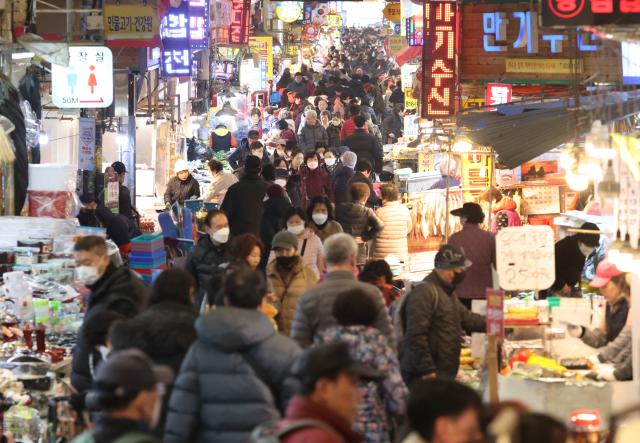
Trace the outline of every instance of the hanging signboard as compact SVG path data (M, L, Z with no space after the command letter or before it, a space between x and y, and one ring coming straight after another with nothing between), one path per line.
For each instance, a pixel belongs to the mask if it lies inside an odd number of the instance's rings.
M163 46L162 61L163 71L166 76L174 77L179 76L187 76L191 75L192 67L192 53L189 38L190 30L188 2L184 1L178 8L170 8L163 19L160 32Z
M258 84L256 90L268 90L268 81L273 78L273 37L261 36L259 37L249 37L249 46L252 53L258 56L259 71L260 75Z
M512 85L508 84L494 83L488 83L486 89L486 105L489 106L510 103L512 99Z
M386 51L389 56L394 57L398 55L408 47L407 41L405 37L397 35L391 35L386 38L386 48L385 46Z
M325 20L324 25L331 27L341 27L343 23L342 17L339 15L334 14L330 14L325 16Z
M303 29L302 36L307 39L309 40L313 40L317 38L319 34L319 26L318 26L314 24L308 24L303 27Z
M555 252L554 248L555 238L553 229L548 226L538 226L529 225L518 227L509 227L501 229L496 236L496 263L500 286L503 290L542 290L550 288L555 279Z
M487 288L486 291L487 309L486 316L486 331L488 335L494 335L500 339L504 338L504 298L505 294L504 291L496 290Z
M394 22L399 22L401 18L401 8L400 3L388 3L383 10L383 16L388 20Z
M300 19L303 13L303 9L302 2L284 2L276 4L276 14L277 18L285 23L292 23Z
M251 13L250 15L251 4L251 0L232 0L231 15L231 22L229 28L229 43L243 45L248 43L249 36Z
M640 24L640 2L633 0L541 0L541 8L542 22L543 26L563 26L592 25L596 26L612 24L618 26L629 24Z
M188 3L189 27L189 38L191 49L203 49L208 47L209 33L209 0L189 0Z
M422 59L422 96L421 117L430 119L451 117L455 112L455 99L457 91L457 60L458 20L456 3L447 1L430 1L424 3L424 29L425 35Z
M96 139L95 135L96 133L96 124L94 118L89 118L81 117L79 120L79 151L78 168L87 171L95 171L96 167L95 157Z
M115 47L149 47L156 46L159 42L159 19L157 7L149 5L127 4L123 2L111 0L104 5L103 24L104 22L104 37L110 46Z
M52 101L58 108L107 108L113 101L113 57L110 49L102 46L70 46L69 51L69 67L52 64Z

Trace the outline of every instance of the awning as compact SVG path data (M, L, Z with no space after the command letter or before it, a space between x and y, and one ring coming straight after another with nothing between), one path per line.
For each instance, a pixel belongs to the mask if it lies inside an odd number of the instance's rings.
M475 110L458 113L458 125L469 129L467 136L475 143L493 148L498 155L498 160L508 168L514 168L546 152L574 139L577 125L579 134L584 134L589 131L593 120L599 119L606 123L622 119L634 114L640 113L640 91L631 92L612 92L595 96L584 96L580 98L580 108L577 117L573 109L575 105L575 99L561 100L545 103L499 105L496 111Z

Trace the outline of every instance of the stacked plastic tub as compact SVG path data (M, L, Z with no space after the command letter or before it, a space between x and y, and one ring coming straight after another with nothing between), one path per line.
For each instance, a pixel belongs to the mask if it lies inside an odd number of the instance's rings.
M34 217L51 217L61 219L73 217L74 207L74 195L76 184L76 173L73 166L62 164L29 164L29 184L28 188L29 208L29 216Z
M146 234L133 238L131 243L132 247L129 257L129 268L138 273L147 284L151 284L154 280L155 276L167 268L167 264L163 236L158 234Z

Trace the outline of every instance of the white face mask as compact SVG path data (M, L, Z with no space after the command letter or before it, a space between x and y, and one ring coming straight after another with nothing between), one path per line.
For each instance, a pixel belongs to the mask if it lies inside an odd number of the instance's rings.
M316 225L323 225L328 219L328 214L324 213L313 213L312 215L312 219Z
M274 183L282 187L282 188L286 188L285 187L287 183L287 180L285 179L276 179Z
M587 257L593 253L595 249L596 248L587 245L581 242L578 242L578 245L581 252L585 257Z
M160 421L162 409L162 405L163 401L161 396L158 396L154 405L154 407L149 425L151 429L156 429Z
M335 165L336 161L336 158L331 157L329 158L325 158L325 163L327 166L331 166Z
M318 166L318 162L314 162L316 161L312 162L308 162L307 164L307 167L311 170L315 170Z
M108 347L103 345L99 345L98 348L98 352L99 352L101 356L103 361L105 361L108 357L109 353L110 355L111 349Z
M224 244L228 241L230 233L230 230L227 226L226 228L222 228L214 232L212 236L211 237L214 241L220 244Z
M287 224L287 230L295 235L299 235L300 234L304 231L305 227L304 224L300 224L296 225Z
M98 281L101 276L99 272L97 267L93 266L80 266L75 269L77 280L87 286L92 285Z

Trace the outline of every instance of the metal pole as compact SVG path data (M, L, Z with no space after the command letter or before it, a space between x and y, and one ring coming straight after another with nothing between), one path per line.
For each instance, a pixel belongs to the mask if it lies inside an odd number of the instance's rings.
M488 173L490 173L489 182L489 196L488 219L488 227L491 231L492 221L492 202L493 198L494 172L494 166L495 160L493 147L491 147L491 164Z

